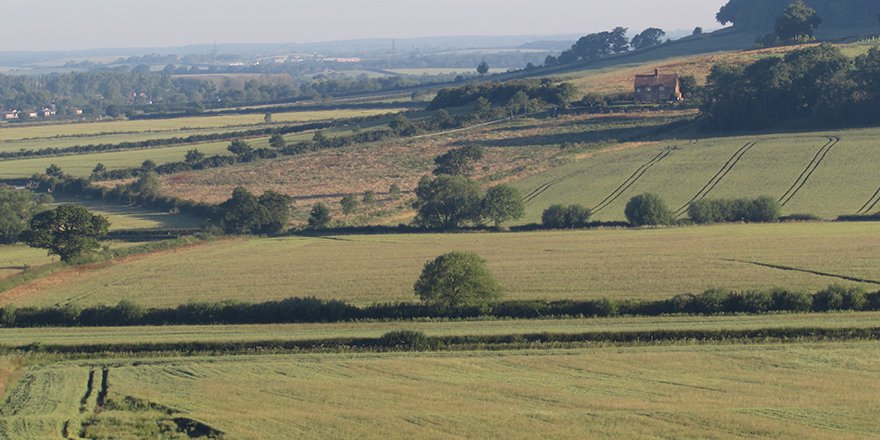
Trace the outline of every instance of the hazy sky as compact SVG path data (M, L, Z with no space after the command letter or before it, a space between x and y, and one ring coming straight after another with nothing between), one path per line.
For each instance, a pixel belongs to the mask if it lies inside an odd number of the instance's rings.
M0 18L3 24L4 38L0 40L0 51L23 50L67 50L118 47L160 47L220 43L295 43L370 38L399 38L465 35L519 35L584 34L624 26L635 32L651 26L667 30L721 27L714 20L715 13L729 0L559 0L551 1L517 0L492 1L480 0L451 0L435 1L413 0L259 0L249 2L224 0L0 0Z

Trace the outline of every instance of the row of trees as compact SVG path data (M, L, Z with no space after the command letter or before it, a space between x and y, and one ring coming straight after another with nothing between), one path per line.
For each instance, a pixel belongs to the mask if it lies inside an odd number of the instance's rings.
M613 53L617 54L631 49L640 49L660 44L665 34L663 30L656 28L647 28L637 35L630 41L626 34L629 29L622 27L617 27L611 31L606 31L590 34L582 37L569 49L562 52L558 57L548 56L544 62L545 66L564 64L569 64L579 61L586 61L598 59Z
M196 77L172 76L172 72L151 72L148 68L129 71L98 70L65 74L54 74L35 77L20 75L0 75L0 108L20 110L49 107L55 105L60 114L67 114L78 108L89 114L103 115L113 113L114 118L122 113L132 116L140 112L154 113L192 108L197 111L208 107L231 107L250 104L287 102L300 99L317 99L323 96L396 90L422 85L444 83L453 80L455 76L396 76L351 78L347 77L334 78L324 75L296 78L288 77L286 84L266 77L246 81L242 84L226 81L207 80ZM195 103L202 103L202 107L191 107Z
M794 120L806 120L812 125L869 124L880 122L880 113L875 111L880 101L880 48L873 48L866 54L851 58L843 54L840 48L828 43L789 52L783 57L768 57L749 65L722 63L713 66L709 75L701 109L701 117L707 128L717 130L737 130L766 128Z
M544 106L551 105L564 107L575 99L579 93L578 88L567 82L555 84L550 79L529 79L527 80L514 80L501 83L493 82L488 82L441 89L429 105L427 110L436 110L467 105L473 103L477 106L477 114L486 114L494 102L501 105L512 103L521 107L526 105L531 101L537 101L536 106Z

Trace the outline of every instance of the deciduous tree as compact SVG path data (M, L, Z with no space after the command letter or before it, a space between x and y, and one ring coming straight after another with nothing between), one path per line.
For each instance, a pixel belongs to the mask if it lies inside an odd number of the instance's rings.
M312 207L308 221L309 226L318 229L326 228L332 220L329 207L323 203L319 202Z
M627 204L625 208L625 215L628 221L635 226L652 225L671 225L675 221L673 213L659 196L651 193L646 193L633 197Z
M662 38L666 35L664 31L658 28L648 28L632 38L631 44L633 48L638 49L649 47L662 43Z
M415 292L423 302L444 310L461 306L479 306L500 298L503 292L502 287L487 268L486 261L473 252L453 251L426 263L420 276L414 285Z
M19 239L19 235L28 228L28 223L33 216L43 209L43 203L51 203L52 197L47 195L40 197L28 190L15 190L11 188L0 186L0 243L5 244L14 243Z
M348 215L354 213L360 205L360 203L355 195L350 194L343 197L340 202L342 209L343 214Z
M415 221L416 225L429 228L446 229L459 227L469 221L476 223L480 221L480 184L463 176L454 176L443 174L432 180L427 175L422 178L416 190L417 201L413 205L418 211Z
M484 59L477 67L477 72L482 76L486 74L489 70L490 68L488 64Z
M433 172L434 176L443 174L457 176L468 176L473 170L472 162L480 160L485 156L483 150L479 145L472 144L451 150L444 154L435 158L434 163L437 166Z
M44 211L33 216L29 223L29 228L22 233L21 237L24 242L32 247L43 248L48 250L49 255L58 255L62 261L68 261L82 254L96 250L100 247L97 238L103 236L108 232L110 224L105 217L91 213L84 207L76 205L63 205L52 210Z
M495 228L500 227L501 223L510 220L515 220L523 217L525 210L525 206L522 195L517 189L507 185L502 184L490 187L481 203L481 215L495 222Z

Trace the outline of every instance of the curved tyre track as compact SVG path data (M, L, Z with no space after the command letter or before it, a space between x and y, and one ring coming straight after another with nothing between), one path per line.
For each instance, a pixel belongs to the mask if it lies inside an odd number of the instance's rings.
M722 167L698 192L695 196L676 211L675 212L676 217L681 216L686 211L690 204L698 200L705 198L714 188L730 171L739 161L743 156L747 152L758 143L756 142L751 142L744 145L733 154Z
M873 210L876 205L880 202L880 188L878 188L868 201L856 212L856 215L861 215L866 214L872 210Z
M812 160L788 190L783 195L779 200L781 206L785 206L804 185L826 156L829 151L840 141L839 137L833 136L828 138L828 142L824 144L814 156Z
M665 149L649 161L641 166L627 179L616 189L597 205L591 209L591 213L594 214L600 211L612 203L618 198L637 181L646 173L648 169L670 155L678 147L672 147L672 149Z

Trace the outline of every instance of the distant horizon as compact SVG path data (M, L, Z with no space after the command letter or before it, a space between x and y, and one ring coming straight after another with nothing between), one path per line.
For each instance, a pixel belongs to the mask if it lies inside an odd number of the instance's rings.
M488 37L587 34L622 26L635 33L649 27L673 30L722 27L714 19L716 12L729 0L671 0L662 4L649 0L635 0L612 4L596 0L562 0L539 7L522 0L510 0L501 7L496 3L483 0L448 0L442 4L412 2L401 0L374 0L368 3L351 0L327 0L319 4L295 4L281 0L267 0L257 5L245 6L225 0L156 0L139 4L111 4L98 0L63 1L45 0L36 8L33 3L6 3L3 12L5 34L17 36L0 41L0 52L82 51L108 49L172 48L203 45L250 44L309 44L351 40L433 38L461 36Z
M2 54L21 53L31 53L36 54L58 52L68 54L120 51L119 56L125 55L122 51L132 51L138 53L153 53L157 50L170 50L205 47L251 46L323 46L350 43L378 41L383 41L404 43L422 40L464 39L521 39L527 42L575 40L587 33L567 33L565 34L522 34L500 35L444 35L398 38L372 37L306 42L277 42L255 43L202 43L167 46L112 46L81 49L13 50L0 50ZM692 30L686 29L663 29L669 35L689 35ZM704 30L708 32L724 29L723 26L718 25L713 28ZM476 48L493 49L489 45ZM189 53L173 53L177 55L186 55ZM161 55L173 54L171 52L158 54ZM639 32L629 32L634 34Z

